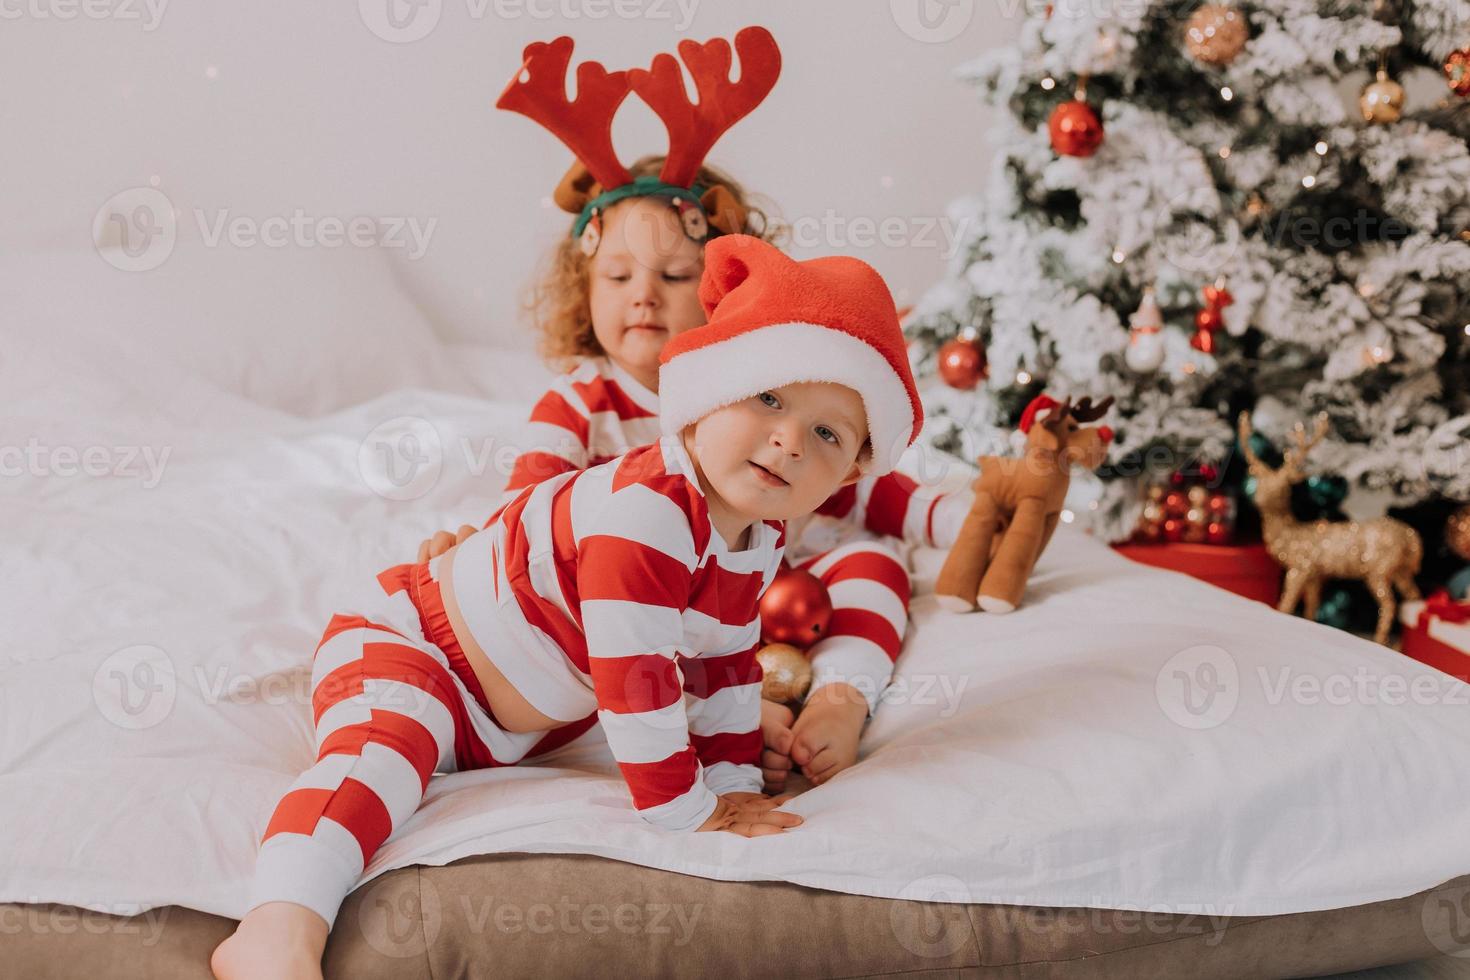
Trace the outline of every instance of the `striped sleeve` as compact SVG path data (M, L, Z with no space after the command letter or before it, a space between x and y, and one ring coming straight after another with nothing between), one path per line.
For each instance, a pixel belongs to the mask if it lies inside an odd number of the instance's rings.
M523 444L526 448L515 459L505 491L508 497L526 486L531 486L564 472L583 469L589 465L590 422L569 396L566 385L558 381L538 400L523 431Z
M760 792L764 782L758 763L763 745L760 728L761 672L755 653L760 649L758 618L751 628L751 644L745 650L720 656L703 656L682 661L683 685L692 743L703 767L705 784L717 795L733 792Z
M868 530L878 535L897 537L908 543L940 548L952 547L972 502L972 496L967 490L950 493L936 493L923 487L907 474L895 471L870 481L860 481L857 505L861 508L860 520Z
M928 532L930 546L946 550L952 548L973 505L975 496L973 489L965 488L938 496L929 507Z
M718 798L704 783L698 754L691 742L678 659L684 651L683 611L687 608L697 559L689 517L677 503L645 484L633 483L616 491L603 501L578 542L577 582L591 678L607 743L627 782L635 807L644 819L672 831L695 831L714 810Z

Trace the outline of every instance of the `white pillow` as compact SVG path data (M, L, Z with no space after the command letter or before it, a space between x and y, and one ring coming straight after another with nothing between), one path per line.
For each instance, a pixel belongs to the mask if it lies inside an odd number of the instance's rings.
M159 268L131 273L112 267L94 250L34 252L0 261L0 313L7 333L20 330L30 343L54 343L59 350L89 350L113 360L120 370L159 371L160 382L176 371L267 407L307 416L333 411L402 387L423 387L462 393L473 392L463 369L445 352L426 319L396 283L390 258L379 248L213 248L182 239Z

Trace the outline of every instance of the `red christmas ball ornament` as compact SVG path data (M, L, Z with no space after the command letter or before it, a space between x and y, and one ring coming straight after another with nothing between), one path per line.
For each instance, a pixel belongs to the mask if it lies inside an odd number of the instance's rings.
M783 565L759 603L763 642L768 643L783 643L805 650L826 635L833 611L830 597L826 588L818 578L809 572Z
M940 349L938 356L938 372L942 380L951 387L962 390L972 390L988 376L988 365L984 349L978 338L978 334L967 329L962 335L946 342Z
M1171 491L1164 497L1164 512L1170 516L1180 516L1185 514L1189 508L1187 495L1177 491Z
M1206 308L1198 311L1195 317L1195 323L1197 330L1213 332L1223 327L1223 315L1220 310L1213 308Z
M1451 89L1455 94L1463 97L1470 96L1470 46L1451 52L1444 63L1443 67L1446 78Z
M1233 304L1234 300L1233 295L1221 284L1206 285L1202 290L1202 296L1207 307L1223 310L1223 308Z
M1182 541L1185 533L1185 523L1182 518L1170 517L1163 522L1163 535L1166 542L1175 543Z
M1219 521L1211 521L1207 527L1206 539L1211 544L1222 545L1230 543L1232 534L1229 523Z
M1199 475L1201 479L1207 485L1216 483L1219 477L1219 471L1216 465L1212 463L1203 463L1199 469Z
M1076 99L1058 105L1051 115L1048 124L1051 144L1056 152L1063 155L1083 158L1092 156L1104 141L1103 125L1097 114L1084 100Z
M1196 331L1190 342L1192 347L1206 354L1214 354L1218 348L1215 336L1224 325L1223 309L1234 302L1233 297L1225 287L1223 278L1212 285L1204 287L1201 293L1205 306L1197 312L1195 319Z

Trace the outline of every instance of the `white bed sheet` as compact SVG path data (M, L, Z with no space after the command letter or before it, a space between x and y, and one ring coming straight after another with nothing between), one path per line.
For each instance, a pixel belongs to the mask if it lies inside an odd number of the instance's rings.
M596 730L541 765L435 777L422 808L375 857L368 874L495 851L586 853L722 880L779 880L856 894L949 901L1148 909L1230 915L1308 911L1401 897L1470 871L1467 686L1381 647L1126 559L1064 527L1041 562L1022 608L1008 617L944 615L926 593L942 555L919 552L919 585L897 687L865 733L861 764L788 804L807 819L797 831L753 841L722 834L669 836L641 824ZM0 479L0 614L7 628L0 678L0 901L64 903L118 913L171 904L241 916L257 842L279 795L310 760L309 656L347 581L410 557L426 532L482 517L499 483L496 451L513 446L524 403L404 390L332 415L302 420L184 377L144 383L118 360L15 343L0 367L8 402L0 443L54 450L45 467ZM427 423L441 448L438 475L393 489L376 460L383 448L412 457L429 444L398 441ZM117 471L106 476L64 475L54 447L105 447ZM168 451L159 479L150 482L144 459ZM136 476L119 465L131 447Z

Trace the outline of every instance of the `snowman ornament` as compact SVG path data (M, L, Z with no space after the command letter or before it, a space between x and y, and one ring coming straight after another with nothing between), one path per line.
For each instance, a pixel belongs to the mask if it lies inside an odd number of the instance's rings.
M1165 347L1162 335L1163 318L1155 297L1154 290L1152 286L1145 288L1143 297L1138 308L1130 317L1130 336L1124 359L1126 364L1132 371L1142 374L1149 374L1158 370L1165 360Z

